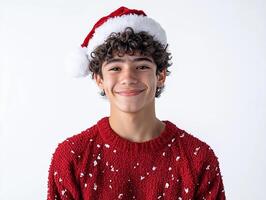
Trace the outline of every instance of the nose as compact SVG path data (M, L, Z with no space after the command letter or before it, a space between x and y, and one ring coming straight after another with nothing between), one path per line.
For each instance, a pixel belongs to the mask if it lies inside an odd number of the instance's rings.
M122 74L121 80L121 84L124 85L129 85L136 84L138 81L136 74L130 67L129 67L125 68L125 69Z

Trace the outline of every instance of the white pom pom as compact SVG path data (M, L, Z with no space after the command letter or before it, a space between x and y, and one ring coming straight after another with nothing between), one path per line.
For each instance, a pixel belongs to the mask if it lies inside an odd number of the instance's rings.
M87 50L87 48L78 47L78 48L67 57L65 62L67 75L68 74L72 77L84 77L88 75L89 73L89 61L86 54Z

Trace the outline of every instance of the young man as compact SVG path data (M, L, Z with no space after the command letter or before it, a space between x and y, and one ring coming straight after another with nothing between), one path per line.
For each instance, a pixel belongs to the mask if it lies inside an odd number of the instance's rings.
M170 64L170 54L167 50L167 44L165 32L157 22L150 18L142 11L121 7L109 15L102 18L97 22L86 38L81 47L86 56L81 62L82 72L78 71L79 75L87 76L90 71L97 84L102 91L102 95L107 97L110 103L110 116L102 118L95 125L68 139L61 143L54 153L49 172L48 193L48 199L86 199L98 199L102 200L119 199L163 199L167 200L210 199L225 199L222 179L217 158L212 150L208 145L177 127L169 121L160 121L155 115L155 98L161 94Z

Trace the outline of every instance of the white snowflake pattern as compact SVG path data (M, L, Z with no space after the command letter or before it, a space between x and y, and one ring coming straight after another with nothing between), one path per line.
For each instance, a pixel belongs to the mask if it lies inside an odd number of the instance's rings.
M94 185L93 189L96 191L97 189L97 184L95 182Z
M113 171L114 173L115 170L112 164L110 167L112 172Z
M66 189L65 189L61 191L62 196L64 196L67 191Z
M102 159L101 158L100 153L97 157L98 160Z
M195 148L194 153L194 155L197 155L199 150L200 150L200 147L196 147L198 148Z

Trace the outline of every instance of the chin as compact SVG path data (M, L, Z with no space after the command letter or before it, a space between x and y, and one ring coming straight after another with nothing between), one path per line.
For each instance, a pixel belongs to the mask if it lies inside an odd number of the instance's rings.
M114 106L117 108L114 108L122 112L127 113L136 113L142 110L143 110L144 106L143 108L143 105L134 105L132 104L122 105L121 104L119 105Z

